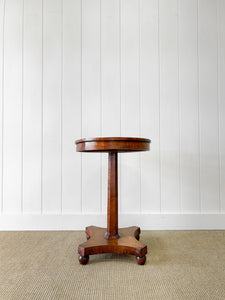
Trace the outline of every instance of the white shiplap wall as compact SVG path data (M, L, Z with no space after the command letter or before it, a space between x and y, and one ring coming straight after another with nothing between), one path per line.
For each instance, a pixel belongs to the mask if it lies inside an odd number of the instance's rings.
M0 0L0 205L0 229L81 229L91 223L104 226L106 221L107 189L107 154L85 154L75 153L74 139L93 136L140 136L152 139L151 151L147 153L122 154L119 159L119 209L121 226L140 224L144 229L225 228L225 17L225 0L201 0Z

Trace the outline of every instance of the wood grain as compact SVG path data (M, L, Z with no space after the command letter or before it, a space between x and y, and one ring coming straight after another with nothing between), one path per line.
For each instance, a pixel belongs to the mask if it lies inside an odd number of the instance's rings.
M136 138L116 137L115 139L103 137L104 138L99 138L81 139L76 141L76 143L77 151L82 152L106 152L111 151L124 152L133 151L131 152L140 151L144 151L149 150L150 139L149 141L148 139Z
M107 229L92 226L86 228L86 235L88 241L78 246L79 260L80 264L87 264L90 254L108 253L131 254L136 256L138 264L143 265L146 260L145 255L147 252L147 247L139 242L140 228L136 227L125 229L118 229L118 152L127 152L149 150L150 140L141 138L113 137L99 137L97 138L81 139L76 141L77 149L78 152L99 152L106 151L109 153L108 168L108 199L107 222Z
M138 241L140 229L136 227L125 228L119 229L119 239L105 239L105 234L106 228L91 226L86 228L86 233L91 237L87 241L78 246L78 252L81 257L79 261L82 265L87 263L85 258L86 256L88 260L90 255L105 253L113 253L134 255L138 258L137 261L138 264L144 264L146 259L145 255L147 254L147 246Z

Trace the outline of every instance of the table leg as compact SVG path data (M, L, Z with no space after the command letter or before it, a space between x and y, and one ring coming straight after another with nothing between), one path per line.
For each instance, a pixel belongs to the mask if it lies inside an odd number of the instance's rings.
M108 197L107 218L107 231L105 234L105 238L108 239L117 239L119 238L118 229L118 156L117 152L109 152L108 163Z

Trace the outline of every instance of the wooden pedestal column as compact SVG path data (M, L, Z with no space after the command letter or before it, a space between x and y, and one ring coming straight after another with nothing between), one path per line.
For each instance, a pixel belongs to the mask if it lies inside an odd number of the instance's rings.
M107 231L105 235L106 240L107 239L117 239L119 238L118 231L118 173L117 152L109 152L108 163L108 196L107 217Z

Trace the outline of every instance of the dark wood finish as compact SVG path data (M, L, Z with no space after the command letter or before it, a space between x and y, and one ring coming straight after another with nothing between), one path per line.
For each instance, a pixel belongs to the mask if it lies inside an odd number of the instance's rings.
M111 151L120 152L141 151L147 151L149 150L150 142L152 142L148 139L138 138L126 138L120 137L112 138L108 138L102 137L104 138L97 138L81 139L76 141L76 150L79 152L107 152Z
M140 228L135 226L126 228L118 229L119 238L115 239L105 239L106 228L103 228L94 226L90 226L86 228L86 234L91 237L85 242L79 245L78 250L80 257L84 257L95 254L106 253L111 253L126 254L135 255L137 259L138 264L143 264L143 258L147 253L147 246L143 244L139 241Z
M107 217L107 231L105 235L106 240L107 239L117 239L119 238L118 231L118 169L117 156L117 152L109 152L108 165L108 196Z
M136 260L139 265L144 265L146 261L146 256L142 256L144 257L136 257Z
M105 137L101 138L80 139L76 141L76 150L80 152L109 152L108 169L108 197L107 220L107 229L93 226L86 227L86 235L87 241L78 246L79 260L80 264L86 265L89 259L89 255L104 253L109 253L128 254L135 255L138 264L142 265L146 262L147 246L139 242L140 228L135 226L126 228L118 229L118 161L117 163L118 156L118 152L145 151L149 150L150 140L142 138L132 138L116 137L114 138Z
M79 259L79 263L83 265L86 265L87 264L89 260L89 256L88 255L86 256L81 256L80 254Z

